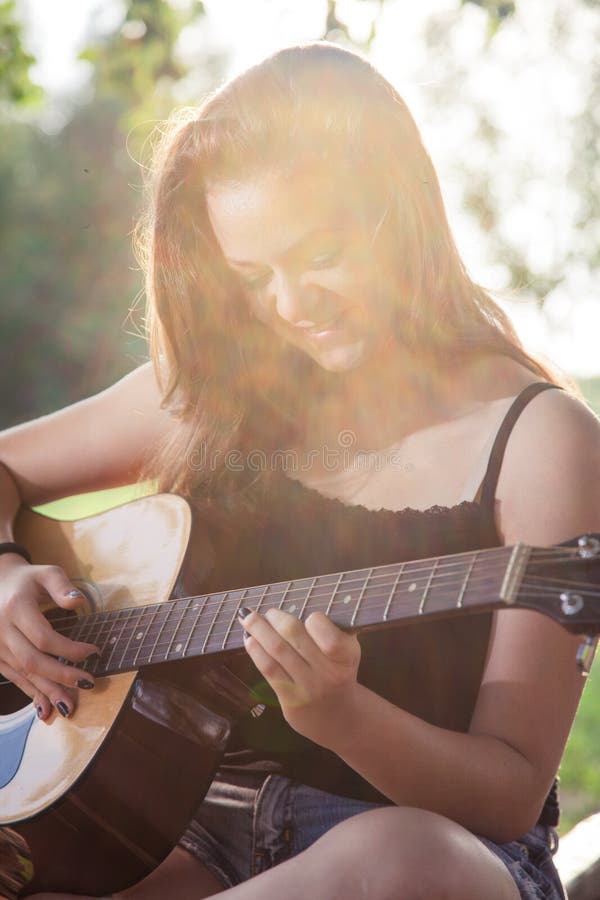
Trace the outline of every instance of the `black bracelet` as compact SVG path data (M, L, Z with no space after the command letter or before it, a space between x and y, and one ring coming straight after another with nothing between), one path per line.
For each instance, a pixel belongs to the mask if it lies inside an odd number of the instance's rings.
M10 553L18 554L24 558L28 563L32 563L31 555L25 547L15 542L5 542L0 544L0 555Z

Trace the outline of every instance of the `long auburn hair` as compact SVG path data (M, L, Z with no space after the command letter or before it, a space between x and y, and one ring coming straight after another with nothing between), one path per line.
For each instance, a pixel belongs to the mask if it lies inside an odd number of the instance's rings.
M300 161L313 160L335 176L342 167L353 171L367 201L374 196L386 211L379 234L395 269L402 341L442 367L445 360L496 352L513 358L547 381L557 378L524 350L507 316L484 290L470 279L458 254L449 227L436 173L409 110L393 86L363 57L332 44L321 42L283 49L221 86L199 107L180 110L162 127L150 171L147 208L136 230L136 248L146 275L147 323L151 352L165 399L180 425L162 447L154 449L146 474L156 478L160 489L189 495L201 488L204 499L227 495L233 481L227 453L258 446L269 450L298 435L307 383L316 392L324 376L317 364L293 347L282 348L276 338L249 314L238 280L226 266L208 218L205 192L211 184L243 179L262 172L289 170Z

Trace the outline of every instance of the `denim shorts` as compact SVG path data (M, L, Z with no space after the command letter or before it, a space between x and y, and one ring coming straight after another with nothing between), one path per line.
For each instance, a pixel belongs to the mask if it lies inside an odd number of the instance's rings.
M220 775L216 778L179 844L205 864L225 887L232 887L304 850L335 825L359 813L383 806L338 796L295 782L281 775L247 771L239 771ZM521 900L567 900L551 856L557 850L558 840L554 831L544 826L537 826L520 839L500 846L485 838L479 838L507 867L520 892Z

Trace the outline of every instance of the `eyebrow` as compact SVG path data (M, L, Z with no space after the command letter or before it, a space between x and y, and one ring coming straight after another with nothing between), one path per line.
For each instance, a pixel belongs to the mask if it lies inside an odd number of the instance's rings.
M336 226L334 227L318 227L308 232L297 241L284 250L281 255L283 257L288 257L295 254L312 240L319 236L326 235L342 235L346 229L342 226ZM227 263L241 268L254 268L257 264L254 262L242 260L238 260L226 257Z

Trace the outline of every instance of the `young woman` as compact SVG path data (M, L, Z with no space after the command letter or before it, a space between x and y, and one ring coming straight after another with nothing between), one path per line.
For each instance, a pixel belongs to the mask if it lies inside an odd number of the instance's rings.
M210 515L223 586L245 585L514 543L554 544L600 527L600 424L584 404L523 350L506 317L464 270L450 234L436 176L408 110L394 89L364 59L329 44L285 49L230 82L198 108L175 119L157 148L149 206L138 237L146 270L152 361L100 395L1 436L4 541L19 506L152 475L163 489L181 492ZM506 900L564 897L551 858L556 810L554 779L584 682L575 662L577 640L544 616L523 610L439 621L355 637L316 613L303 622L282 609L262 615L250 607L240 612L247 654L234 665L247 681L267 680L280 706L242 732L180 845L148 879L117 896L131 898L204 898L222 891L233 898L442 898ZM85 671L55 658L81 662L94 648L54 634L37 609L41 593L67 608L80 602L61 569L29 565L18 553L0 556L0 670L32 697L41 719L76 714L74 688L91 680Z

